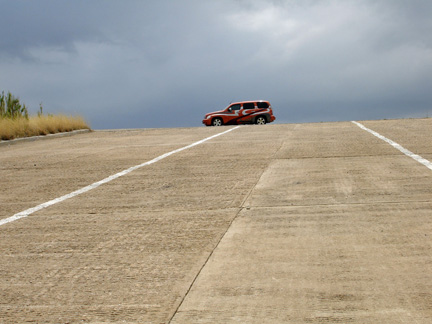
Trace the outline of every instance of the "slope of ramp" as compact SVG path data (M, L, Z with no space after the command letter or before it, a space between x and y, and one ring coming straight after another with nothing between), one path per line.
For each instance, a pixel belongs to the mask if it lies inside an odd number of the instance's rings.
M300 124L282 139L282 145L244 204L243 209L217 247L176 314L170 323L407 323L432 323L432 171L351 123ZM367 123L370 128L380 128L388 138L402 139L411 151L424 157L430 157L431 119L408 121L380 121Z
M76 323L80 322L107 323L167 323L172 316L204 263L239 211L239 207L266 167L280 143L268 128L244 127L116 179L90 191L34 213L23 219L2 225L0 231L0 323ZM227 128L164 129L100 132L30 143L22 143L0 149L0 179L2 189L0 215L3 219L21 211L78 189L133 166L226 130Z

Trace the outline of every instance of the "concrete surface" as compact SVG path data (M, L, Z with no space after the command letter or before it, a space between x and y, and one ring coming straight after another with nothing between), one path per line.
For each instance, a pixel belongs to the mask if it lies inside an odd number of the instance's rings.
M334 123L245 126L133 172L81 195L34 213L25 218L0 226L0 323L322 323L432 323L432 171L350 122ZM87 133L63 138L0 147L0 219L5 219L19 212L86 186L128 168L228 129L228 128L201 128L126 130ZM432 118L361 122L366 126L431 161L432 155Z

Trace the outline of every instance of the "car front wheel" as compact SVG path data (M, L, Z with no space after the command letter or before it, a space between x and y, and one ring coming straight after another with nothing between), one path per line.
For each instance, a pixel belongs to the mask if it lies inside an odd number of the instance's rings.
M263 116L258 116L256 120L256 124L261 125L267 124L266 123L266 118Z
M212 120L212 125L215 126L222 126L223 123L221 118L216 118Z

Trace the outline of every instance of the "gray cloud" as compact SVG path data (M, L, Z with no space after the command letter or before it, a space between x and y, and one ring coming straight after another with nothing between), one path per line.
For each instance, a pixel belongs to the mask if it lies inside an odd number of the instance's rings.
M0 22L3 32L0 41L0 55L5 56L10 56L23 59L31 59L31 54L27 52L34 47L52 47L68 51L74 51L73 43L78 40L83 40L94 41L104 36L98 30L97 26L92 23L92 15L96 10L86 6L84 1L76 1L72 2L66 1L61 2L57 1L24 1L20 0L14 1L8 1L6 0L1 3L2 9L2 18Z
M1 2L8 18L0 21L0 29L10 31L0 41L0 88L18 94L26 104L37 108L40 101L49 112L77 113L86 117L95 128L199 126L205 112L223 107L234 100L263 98L271 101L279 121L286 122L388 118L412 116L421 117L432 113L430 89L432 85L431 24L428 14L432 8L432 3L426 0L404 1L264 1L142 1L17 1Z

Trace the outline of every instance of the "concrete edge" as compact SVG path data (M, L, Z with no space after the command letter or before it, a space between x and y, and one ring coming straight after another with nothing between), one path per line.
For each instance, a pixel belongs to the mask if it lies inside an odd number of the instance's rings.
M93 130L89 129L82 129L80 130L76 130L68 132L66 132L51 134L36 136L20 138L18 138L10 140L1 140L0 142L0 146L14 145L15 144L26 142L30 142L40 140L50 139L62 137L72 136L78 134L91 132Z

